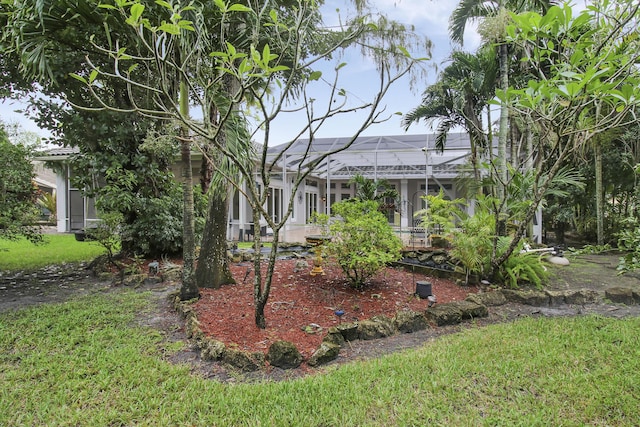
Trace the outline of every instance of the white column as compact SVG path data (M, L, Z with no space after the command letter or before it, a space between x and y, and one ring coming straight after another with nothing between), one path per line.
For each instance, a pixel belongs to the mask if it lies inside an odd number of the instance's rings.
M400 208L401 210L400 227L404 228L409 226L409 217L408 219L409 211L409 203L410 203L408 191L408 179L401 179L400 188L400 198L401 204Z
M69 217L68 208L68 166L65 165L56 175L56 205L57 227L57 232L66 232L70 231L67 227Z

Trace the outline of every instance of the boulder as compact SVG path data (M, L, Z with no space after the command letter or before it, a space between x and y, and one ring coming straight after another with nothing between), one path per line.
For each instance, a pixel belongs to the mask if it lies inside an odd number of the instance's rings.
M327 363L332 360L336 359L339 356L340 346L330 342L323 341L319 347L312 355L308 360L307 363L310 366L315 366Z
M427 320L423 314L421 313L410 310L404 310L397 312L397 313L394 319L395 328L399 331L405 333L410 333L425 329L429 327Z
M503 289L502 292L505 297L507 301L526 305L535 306L549 306L549 296L545 292L532 290L523 290Z
M328 343L337 345L341 347L345 343L345 339L343 335L337 327L330 327L327 334L324 338L323 341Z
M358 338L362 340L368 340L386 337L392 335L396 332L393 321L385 316L374 316L373 318L363 321L358 324Z
M300 260L296 261L293 271L297 273L298 272L307 270L309 267L309 265L307 261L303 259L298 259Z
M342 335L345 341L353 341L358 339L358 323L347 323L343 324L340 324L337 328Z
M486 306L472 301L465 300L463 301L457 301L450 303L458 307L462 314L462 319L470 319L484 317L488 317L488 310Z
M435 323L439 326L450 325L460 323L462 320L462 312L456 304L450 303L446 303L442 304L439 304L429 308L425 311L425 315L428 320Z
M247 372L255 371L261 368L264 364L264 355L261 353L251 353L226 347L221 356L221 360L225 363L242 371Z
M273 343L269 348L265 359L273 366L279 367L283 369L290 369L298 367L302 363L303 358L296 346L290 342L281 340Z
M486 306L497 306L502 305L506 303L506 299L503 293L499 290L497 291L486 292L480 293L470 294L464 299Z
M605 290L605 297L614 303L619 303L627 305L632 305L636 303L634 298L632 289L628 288L620 287L613 287Z
M222 356L225 349L225 345L221 342L216 340L205 339L200 345L202 358L205 360L219 360Z
M577 290L571 291L566 291L565 296L565 304L574 304L579 305L592 304L598 302L600 294L596 291L587 289L581 289Z
M546 261L552 264L562 266L566 266L570 265L570 263L568 259L563 257L557 256L552 256L547 258L546 257Z

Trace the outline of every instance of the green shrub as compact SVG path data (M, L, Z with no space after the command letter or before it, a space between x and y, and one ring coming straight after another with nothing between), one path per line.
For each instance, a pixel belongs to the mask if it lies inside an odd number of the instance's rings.
M451 240L452 247L449 252L450 256L460 264L456 267L465 274L465 283L468 283L469 277L472 274L484 275L490 264L493 239L495 235L495 220L488 210L484 209L478 209L473 216L467 217L460 222L460 227L452 231Z
M330 228L332 239L326 246L328 255L334 257L352 286L356 288L361 288L367 280L381 270L390 262L398 260L401 256L402 242L394 233L385 216L378 209L378 204L374 201L367 201L351 200L337 203L332 206L333 212L341 218L331 223Z
M499 281L510 286L512 288L518 288L523 284L530 284L540 289L547 281L548 275L543 265L539 254L535 253L520 253L524 243L521 242L517 250L513 252L511 256L500 266L496 274ZM511 241L511 237L507 236L499 237L497 249L499 255L505 252Z

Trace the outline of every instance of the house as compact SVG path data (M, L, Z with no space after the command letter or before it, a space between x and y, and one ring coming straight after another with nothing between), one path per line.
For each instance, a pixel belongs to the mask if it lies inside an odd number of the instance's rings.
M455 184L456 179L469 168L470 143L467 133L453 133L448 136L445 149L441 152L435 150L435 134L382 136L359 136L346 150L338 151L351 141L349 137L326 138L316 138L310 146L308 140L301 139L289 146L282 145L269 148L267 162L273 164L275 173L270 177L267 211L277 223L285 213L291 197L293 197L293 209L290 217L280 234L281 240L287 242L303 242L306 235L317 233L317 229L311 220L314 212L331 213L331 204L354 197L356 187L348 182L355 174L374 180L385 179L399 192L399 203L396 208L387 212L388 221L405 241L415 236L417 224L413 214L426 206L422 198L425 194L436 195L441 190L451 199L463 196ZM92 200L83 197L79 189L71 187L69 179L72 173L64 162L71 153L65 148L50 151L47 157L39 159L60 162L57 179L58 197L58 231L69 232L87 227L97 220L97 214ZM258 229L264 236L270 232L263 221L257 228L252 221L252 214L249 202L236 192L229 209L228 239L239 241L250 239ZM292 194L297 170L327 154L334 152L315 166L313 171L298 188L296 193ZM538 242L541 235L541 219L539 214L533 231Z

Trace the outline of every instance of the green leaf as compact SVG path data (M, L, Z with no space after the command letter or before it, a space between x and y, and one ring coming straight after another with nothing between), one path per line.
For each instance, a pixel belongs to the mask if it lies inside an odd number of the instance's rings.
M145 7L141 4L140 3L136 3L131 6L130 11L130 16L127 20L127 22L134 23L138 23L141 17Z
M178 25L167 23L163 23L157 30L161 31L174 35L179 35L180 33L180 29Z
M232 4L227 10L227 11L232 12L252 12L252 9L243 5L239 4Z
M74 73L70 73L69 76L85 84L88 84L87 80L83 77L79 75Z
M313 71L309 76L309 80L312 81L316 81L320 79L322 75L322 72L320 71Z
M220 9L223 13L226 12L226 5L223 0L214 0L214 5Z
M156 0L155 3L163 7L164 7L169 10L173 10L171 4L164 0Z
M398 50L407 57L410 58L411 56L409 52L406 48L402 46L398 46Z
M89 84L91 84L95 81L99 74L99 73L98 69L93 69L90 74L89 79Z

